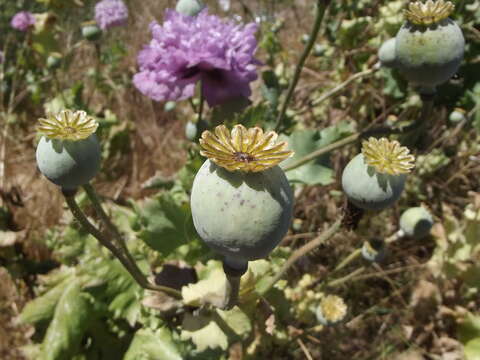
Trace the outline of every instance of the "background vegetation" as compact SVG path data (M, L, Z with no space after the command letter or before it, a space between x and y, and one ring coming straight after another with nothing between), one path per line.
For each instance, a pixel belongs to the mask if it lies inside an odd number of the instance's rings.
M87 0L8 0L0 3L0 43L6 58L0 66L0 230L0 359L101 359L413 359L480 359L480 114L477 110L480 103L480 4L475 0L457 1L454 18L461 26L467 43L465 59L456 77L439 88L426 136L416 140L417 166L398 205L381 213L365 216L356 232L343 231L302 258L273 289L259 299L255 296L296 248L312 239L340 216L344 201L339 180L343 167L359 149L359 143L350 144L287 173L296 190L295 220L287 237L269 259L253 262L242 287L242 306L227 313L209 307L185 306L171 298L142 290L123 268L73 221L58 189L41 177L35 165L36 121L47 112L68 108L85 110L99 120L103 155L102 171L93 182L112 218L127 237L131 251L146 274L151 268L158 283L175 287L190 284L190 303L201 302L223 275L219 259L200 242L190 221L189 192L194 174L203 161L196 144L185 137L185 124L196 117L188 101L167 105L150 101L132 86L131 79L136 70L136 54L150 39L148 24L155 19L161 21L165 8L175 6L174 1L126 0L130 13L128 26L108 30L96 44L81 38L81 23L92 19L94 2ZM420 114L421 98L393 71L374 68L380 43L394 35L402 23L405 1L332 1L311 57L307 60L282 132L296 152L295 160L322 146L378 125L396 125L416 119ZM215 0L207 1L212 13L260 23L258 58L263 62L250 107L244 114L231 115L228 109L207 109L205 114L211 125L222 122L273 127L282 99L313 23L312 1L264 0L233 1L226 13ZM384 262L372 265L360 258L335 273L334 268L367 239L388 237L397 231L400 213L410 206L428 206L437 221L430 236L421 240L405 239L391 244ZM322 292L341 296L349 306L347 321L329 329L318 324L311 310ZM57 21L47 22L43 31L25 34L9 28L10 17L21 10L53 15ZM448 120L454 108L464 109L467 115L459 122ZM80 192L77 198L88 214L94 214ZM51 53L60 53L61 62L52 66ZM331 90L345 81L349 82L336 92Z

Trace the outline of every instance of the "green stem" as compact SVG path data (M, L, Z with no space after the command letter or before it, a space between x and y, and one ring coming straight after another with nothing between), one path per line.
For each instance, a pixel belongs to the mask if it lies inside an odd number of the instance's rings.
M131 262L129 257L124 254L121 249L117 247L101 232L88 220L79 207L75 200L74 195L69 196L65 195L66 201L73 215L85 230L93 236L118 259L130 274L141 287L152 291L163 292L177 299L182 299L181 291L168 287L152 284L148 281L135 262Z
M363 266L359 268L350 273L345 276L338 279L334 280L331 281L326 284L327 287L333 287L338 286L344 283L360 274L366 270Z
M202 88L202 84L200 81L200 101L198 109L198 115L197 124L200 124L202 120L203 113L204 107L204 101L205 101L203 92Z
M110 234L116 241L118 246L122 249L123 253L128 259L131 263L136 264L135 260L131 254L127 247L124 239L117 227L113 223L102 207L100 200L95 190L91 185L87 183L83 187L86 193L92 204L97 215L103 223Z
M361 134L359 131L345 138L330 144L326 146L316 150L293 163L287 166L283 167L283 171L290 171L299 167L320 156L351 143L355 142L360 138Z
M355 142L360 139L375 135L404 134L411 135L411 133L426 125L426 121L430 116L433 106L433 99L428 101L423 101L422 113L419 119L408 126L399 128L383 126L372 128L361 132L357 132L345 138L339 140L314 151L293 163L287 166L283 167L283 171L291 171L325 154L344 146Z
M278 131L283 121L288 107L292 99L293 95L301 74L303 67L316 41L321 25L326 10L331 0L317 0L317 7L315 21L310 35L309 40L300 58L295 70L294 75L287 91L287 94L284 101L280 112L277 118L275 129Z
M299 259L319 246L323 244L334 235L335 235L340 228L342 223L342 218L340 218L320 235L304 245L293 253L287 260L283 266L270 282L270 283L261 290L261 295L263 295L269 291L273 287L277 281L281 279L284 275L295 263Z
M342 262L337 265L333 271L334 272L336 272L344 268L345 267L361 255L361 249L356 249L346 257Z
M235 305L237 305L239 297L240 281L241 277L239 276L233 276L228 274L226 275L227 279L227 284L226 297L225 304L222 309L224 310L228 310L232 309Z

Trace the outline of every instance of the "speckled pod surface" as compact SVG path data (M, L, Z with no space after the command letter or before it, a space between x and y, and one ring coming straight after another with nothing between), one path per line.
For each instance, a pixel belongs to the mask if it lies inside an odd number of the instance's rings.
M198 233L208 246L224 256L236 259L240 262L253 260L265 257L276 247L288 230L291 221L293 208L293 193L284 173L278 166L256 173L235 171L230 172L207 159L198 172L193 183L191 198L191 207L194 225Z
M348 163L343 172L342 177L342 186L345 193L349 200L357 207L367 210L382 210L392 205L400 196L404 188L406 178L406 174L394 175L379 173L371 166L365 163L363 154L358 154Z
M37 146L36 155L37 164L40 171L52 182L66 190L74 189L89 182L96 174L100 168L101 152L99 141L94 133L84 140L75 141L52 139L43 136Z
M449 80L455 73L458 69L463 58L465 42L461 29L453 20L447 18L437 23L428 26L422 25L415 25L407 21L401 28L396 36L395 49L396 64L403 76L414 85L418 86L433 87L441 84Z

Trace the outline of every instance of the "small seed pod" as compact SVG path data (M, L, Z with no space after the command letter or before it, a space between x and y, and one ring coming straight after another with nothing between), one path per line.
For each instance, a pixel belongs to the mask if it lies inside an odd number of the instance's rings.
M247 129L241 125L236 125L230 134L224 125L215 127L215 134L204 130L200 142L202 149L201 154L208 158L198 172L194 180L191 196L191 206L193 221L197 232L207 245L227 258L227 262L233 267L241 268L249 261L265 257L273 250L287 232L291 222L293 207L293 196L291 188L282 169L277 164L294 153L286 149L286 142L275 144L277 134L272 131L265 133L258 127Z
M46 64L49 69L56 69L60 67L62 59L62 55L61 54L56 52L52 52L47 58Z
M463 58L465 42L461 29L455 22L447 17L454 11L454 6L451 2L442 0L428 0L424 3L418 1L410 3L408 8L405 12L406 21L397 34L395 46L396 62L401 73L412 85L431 89L449 80L458 69Z
M177 3L176 8L175 10L179 13L184 15L191 16L195 16L202 11L205 6L204 5L201 0L179 0Z
M202 119L202 120L196 122L192 121L188 121L185 126L185 135L188 140L192 141L196 141L202 132L208 128L208 123Z
M345 317L347 313L347 306L341 297L333 295L326 295L321 301L316 310L316 316L318 321L323 325L327 326L334 325L342 321Z
M400 228L403 233L407 236L412 237L418 239L422 238L428 235L433 225L433 219L431 213L423 207L413 207L408 209L401 215L400 220Z
M364 242L361 251L362 257L366 260L372 262L382 262L385 257L386 253L386 249L385 242L380 239L371 239Z
M391 68L395 67L396 63L395 46L395 42L396 42L395 38L391 38L383 43L380 48L378 52L379 59L381 63L381 65L387 67Z
M89 182L96 174L100 167L101 150L98 140L94 133L98 127L98 123L91 117L82 111L73 112L69 110L65 110L56 115L51 115L46 119L39 119L40 125L38 129L43 135L38 144L36 152L36 158L38 167L42 174L55 184L63 188L61 190L73 190L80 186Z
M164 110L165 112L169 112L173 111L176 107L176 102L174 101L167 101L164 106Z
M454 124L458 123L462 121L466 120L466 112L464 109L460 108L455 108L454 111L451 112L449 116L449 121Z
M342 187L349 201L359 208L366 210L382 210L394 204L398 199L403 191L407 173L414 167L414 158L406 147L401 147L397 141L390 141L385 138L377 139L371 137L368 141L364 141L362 145L362 152L356 156L348 163L343 172L342 177Z
M82 24L81 33L82 31L82 36L86 39L90 41L94 41L99 40L102 34L102 30L98 27L94 21L90 21Z

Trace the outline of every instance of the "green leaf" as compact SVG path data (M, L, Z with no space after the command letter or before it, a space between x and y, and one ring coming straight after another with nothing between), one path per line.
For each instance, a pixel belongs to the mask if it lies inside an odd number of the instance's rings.
M159 252L164 256L167 256L180 246L188 243L198 237L193 226L190 209L188 202L177 203L169 193L165 193L157 198L147 203L141 214L146 226L140 233L139 236L145 243L153 249Z
M92 314L91 307L86 294L82 293L81 288L78 281L68 283L69 284L60 298L56 307L53 319L49 326L42 345L42 360L70 360L77 352L89 323Z
M201 352L210 349L220 348L226 350L228 346L228 339L226 335L215 321L212 316L204 315L194 315L186 312L182 323L181 340L190 340L195 344L197 351Z
M140 312L140 304L137 297L140 287L128 272L118 260L107 257L98 251L98 247L94 247L88 246L90 252L87 259L85 259L81 270L90 281L87 282L88 286L88 292L94 296L97 300L102 301L108 304L108 310L113 311L113 318L125 318L132 326L136 321ZM137 262L141 269L144 262ZM93 239L90 238L91 244L95 244Z
M470 341L466 344L464 349L466 360L480 360L480 338L476 338L476 339Z
M225 298L226 288L226 278L224 272L221 268L216 268L213 271L209 272L207 277L194 284L190 284L182 287L182 296L185 304L193 306L200 306L204 304L212 304L217 307L222 306Z
M34 299L27 304L22 311L20 315L20 322L24 323L33 324L43 321L46 321L52 318L54 314L55 308L60 298L71 281L70 279L63 281L51 289L41 296Z
M471 314L468 314L458 327L458 337L460 341L464 344L475 338L480 338L480 316L475 316Z
M216 310L219 315L225 322L233 332L235 335L243 339L246 339L252 330L252 325L250 320L243 310L236 306L234 308L228 311Z
M150 329L141 329L137 331L123 360L181 360L182 358L178 349L172 338L170 331L165 327L154 331Z
M279 138L288 142L289 148L295 152L294 156L281 163L282 168L294 163L309 154L349 135L353 132L352 124L345 122L340 122L339 124L326 128L321 131L308 129L306 130L298 130L294 132L288 137L284 135ZM330 154L325 154L295 169L291 170L286 173L288 179L292 182L297 182L310 185L327 185L333 183L333 171L330 167L329 162Z

